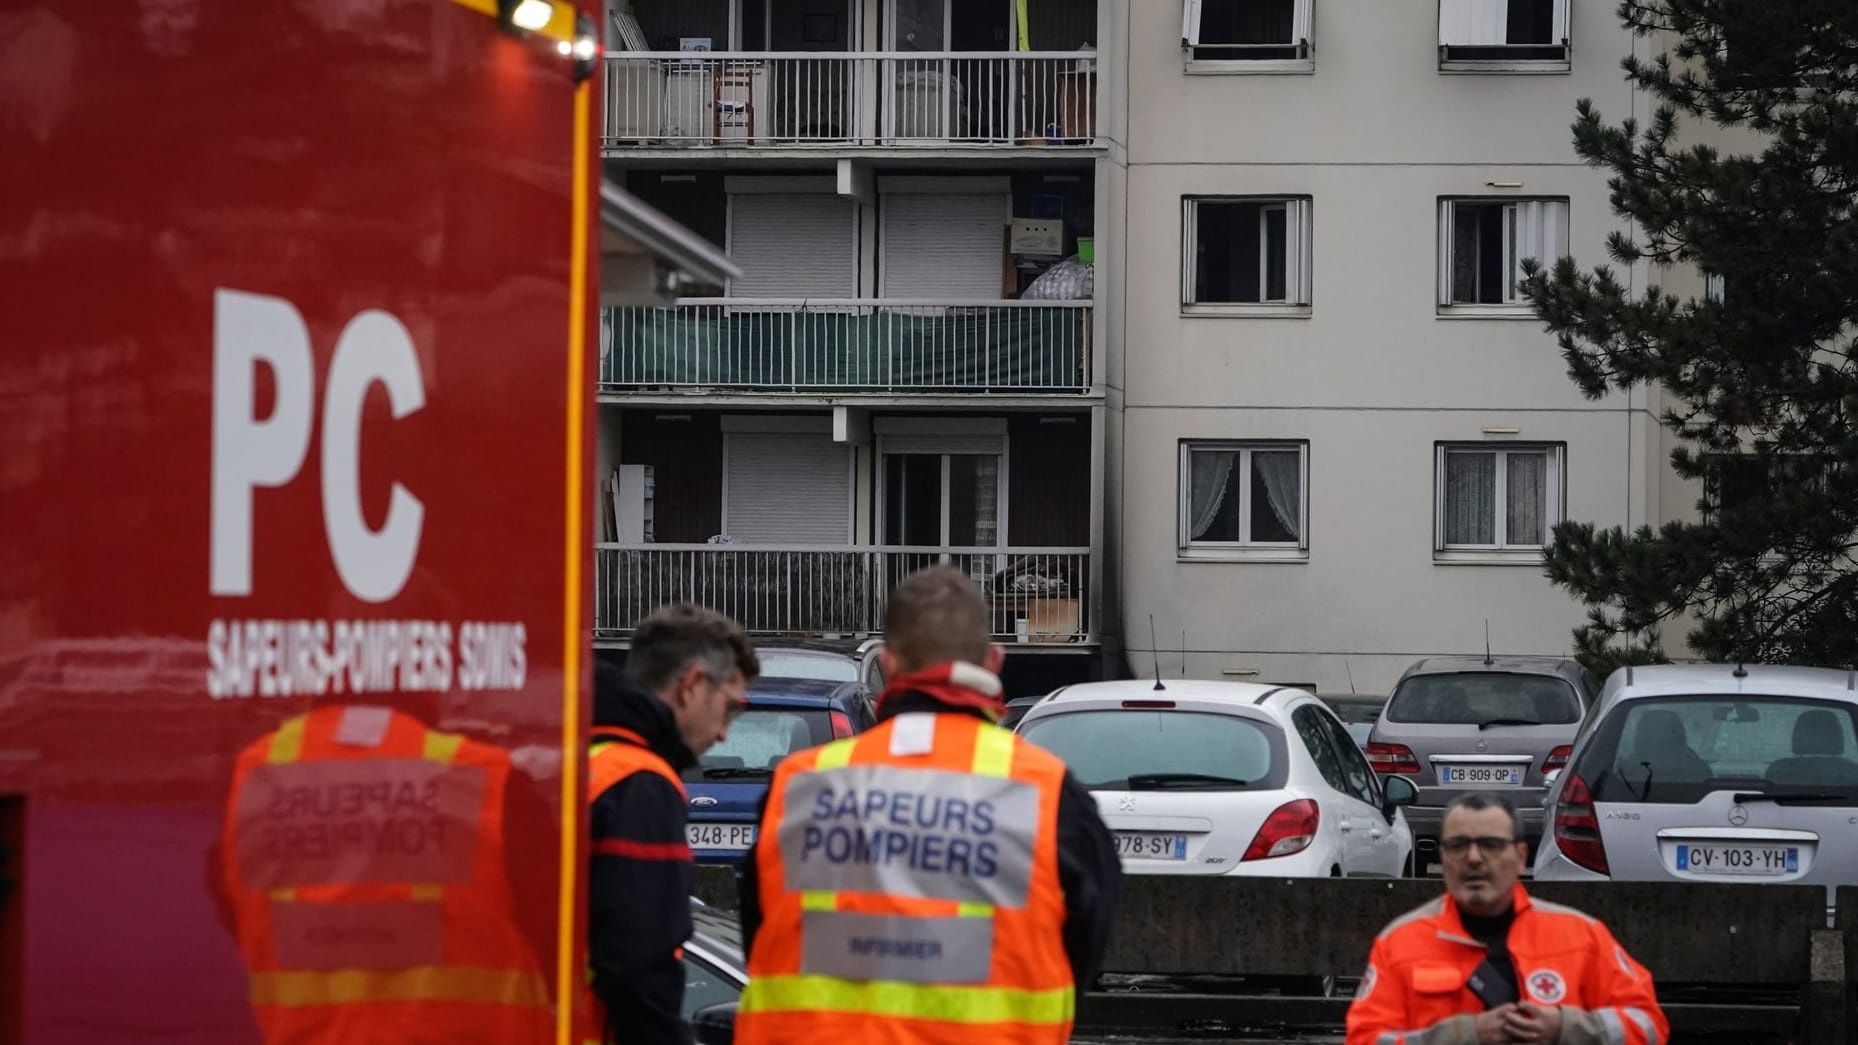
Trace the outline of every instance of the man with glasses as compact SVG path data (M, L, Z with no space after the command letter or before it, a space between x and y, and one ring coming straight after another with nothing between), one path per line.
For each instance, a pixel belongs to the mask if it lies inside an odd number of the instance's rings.
M719 613L689 604L658 609L637 626L624 673L606 661L596 662L593 728L589 761L591 852L588 890L590 987L579 1015L583 1042L623 1042L627 1045L685 1045L691 1037L681 1014L685 977L678 951L692 931L688 901L693 881L692 855L686 840L685 796L680 773L727 734L728 723L746 707L746 688L760 671L757 657L739 624Z
M1446 895L1395 920L1374 941L1368 965L1347 1018L1347 1045L1531 1045L1605 1043L1609 1045L1661 1045L1668 1037L1668 1024L1656 1000L1651 974L1627 954L1601 923L1572 908L1532 899L1517 881L1529 858L1516 810L1507 799L1493 793L1470 793L1448 804L1440 839Z

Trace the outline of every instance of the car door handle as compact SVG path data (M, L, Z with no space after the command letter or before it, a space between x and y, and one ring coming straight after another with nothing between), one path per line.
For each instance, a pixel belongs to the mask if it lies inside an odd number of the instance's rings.
M1348 832L1352 831L1352 825L1350 821L1344 819L1338 821L1339 830L1343 832Z

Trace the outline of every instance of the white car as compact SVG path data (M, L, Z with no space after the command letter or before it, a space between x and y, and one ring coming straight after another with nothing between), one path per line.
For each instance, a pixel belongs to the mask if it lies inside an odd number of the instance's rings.
M1034 706L1018 725L1017 734L1059 756L1096 798L1103 818L1114 833L1127 874L1393 877L1413 874L1413 837L1400 807L1417 797L1411 782L1397 776L1382 784L1336 715L1306 690L1245 683L1187 680L1134 680L1069 685Z

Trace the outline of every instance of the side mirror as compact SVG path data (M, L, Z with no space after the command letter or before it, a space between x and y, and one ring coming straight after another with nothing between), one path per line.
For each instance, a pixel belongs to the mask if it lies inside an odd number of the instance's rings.
M699 1009L692 1015L691 1023L697 1045L732 1045L737 1006L737 1002L725 1002Z
M1416 786L1407 777L1395 775L1386 778L1383 785L1385 800L1385 812L1390 818L1396 808L1411 805L1417 801L1418 793Z

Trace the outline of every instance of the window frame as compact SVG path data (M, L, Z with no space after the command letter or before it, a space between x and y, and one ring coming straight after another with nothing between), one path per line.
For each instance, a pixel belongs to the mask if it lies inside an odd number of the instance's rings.
M1177 555L1182 560L1221 560L1307 562L1309 555L1310 505L1310 450L1308 440L1283 440L1187 439L1179 439L1177 477ZM1246 481L1240 485L1240 515L1242 539L1238 541L1193 540L1190 533L1192 496L1191 456L1195 451L1238 452L1241 458L1235 467L1244 469ZM1252 508L1251 477L1251 453L1259 450L1281 452L1295 449L1299 455L1299 518L1298 539L1294 542L1258 542L1249 540Z
M1295 47L1299 53L1295 58L1246 58L1238 57L1217 59L1195 58L1195 47L1222 46L1201 44L1200 37L1204 0L1183 0L1181 40L1185 73L1191 75L1307 74L1314 73L1313 21L1314 17L1314 0L1292 0L1293 16L1292 39L1286 44L1229 45L1235 52L1247 47L1267 48Z
M1535 311L1515 293L1521 258L1536 256L1523 254L1522 206L1535 204L1557 206L1558 226L1551 232L1562 252L1554 260L1571 255L1572 211L1570 197L1549 195L1449 195L1438 197L1436 216L1438 240L1436 262L1437 270L1435 290L1436 313L1439 318L1473 318L1536 319ZM1505 301L1493 303L1455 301L1454 296L1456 207L1466 205L1500 205L1503 210L1503 266L1506 272Z
M1313 312L1313 277L1311 260L1313 237L1313 198L1306 195L1274 194L1204 194L1181 196L1181 236L1180 311L1183 316L1264 317L1306 318ZM1198 212L1201 205L1210 203L1215 205L1255 203L1266 209L1281 204L1286 220L1284 271L1286 299L1279 301L1233 302L1197 302ZM1260 297L1268 280L1268 237L1261 219L1258 233Z
M1567 463L1566 444L1553 442L1484 442L1442 441L1435 444L1434 473L1434 554L1436 562L1512 563L1522 565L1538 565L1554 526L1566 518L1567 484ZM1447 493L1446 465L1449 453L1496 453L1498 457L1495 485L1493 536L1497 538L1495 544L1450 544L1446 543ZM1509 542L1507 511L1508 459L1511 454L1540 454L1548 455L1545 467L1546 529L1543 544L1520 544Z
M1435 25L1438 35L1438 68L1441 73L1570 74L1572 67L1572 0L1545 0L1552 5L1550 41L1544 44L1449 43L1444 39L1446 19L1460 9L1469 11L1479 4L1506 5L1508 0L1439 0ZM1559 56L1544 58L1512 57L1484 57L1472 58L1453 53L1455 48L1476 49L1483 51L1531 48L1559 48Z

